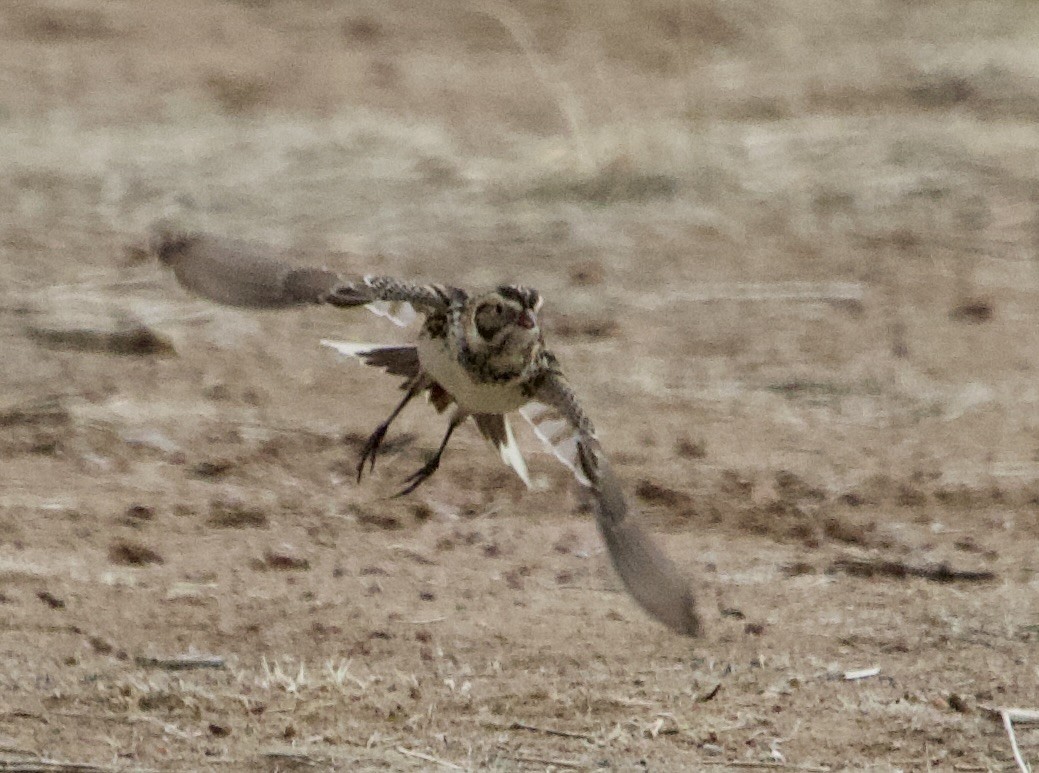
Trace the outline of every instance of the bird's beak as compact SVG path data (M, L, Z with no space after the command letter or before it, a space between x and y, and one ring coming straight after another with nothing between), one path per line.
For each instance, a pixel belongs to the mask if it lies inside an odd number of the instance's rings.
M536 324L536 319L533 312L529 310L524 310L518 319L517 324L521 327L528 329L533 329Z

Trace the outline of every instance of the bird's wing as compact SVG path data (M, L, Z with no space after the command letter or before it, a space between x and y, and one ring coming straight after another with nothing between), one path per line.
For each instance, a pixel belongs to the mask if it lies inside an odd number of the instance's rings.
M344 356L356 358L368 365L381 368L391 375L402 376L410 380L418 377L421 371L417 348L409 345L402 346L367 344L337 341L323 339L320 343L324 346L334 349Z
M548 368L535 384L532 402L521 410L539 436L590 491L595 508L597 523L615 568L626 588L648 614L680 634L695 636L700 633L701 623L689 584L675 565L634 518L591 423L552 357Z
M526 464L515 438L508 417L501 414L493 414L480 413L472 415L480 433L499 451L502 461L513 469L528 487L530 486L529 476Z
M436 285L415 285L387 277L365 277L359 280L351 280L332 270L293 265L278 256L278 251L266 245L205 234L184 232L160 226L153 229L151 248L161 263L171 269L181 286L207 299L233 306L264 309L282 309L314 304L329 304L342 307L366 306L369 310L402 326L408 325L420 314L442 313L449 304L452 290Z
M588 486L592 485L580 463L579 447L581 442L597 442L594 426L581 407L577 398L562 372L554 355L547 351L542 351L542 375L534 382L530 401L519 410L521 414L530 424L536 435L563 464L571 470L582 485Z

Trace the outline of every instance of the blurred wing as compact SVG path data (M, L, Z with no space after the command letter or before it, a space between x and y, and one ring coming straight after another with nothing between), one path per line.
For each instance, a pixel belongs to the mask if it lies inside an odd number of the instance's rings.
M181 286L200 296L230 306L260 309L281 309L326 303L342 307L366 306L372 312L404 327L413 322L421 311L438 309L442 299L424 286L414 286L383 278L366 278L362 281L350 281L337 272L321 268L295 266L279 258L276 250L266 245L205 234L188 234L160 226L152 233L151 248L161 263L171 269Z
M521 409L538 435L561 461L573 470L578 479L592 494L598 527L606 545L614 567L625 586L639 605L654 618L678 633L694 637L700 633L701 625L692 593L687 581L670 559L630 514L627 502L607 460L592 426L554 360L550 358L547 372L534 391L534 402Z
M202 234L189 234L161 231L153 236L152 248L161 263L171 269L181 285L192 292L213 301L238 307L278 309L320 303L344 280L336 273L328 270L293 266L274 257L274 249L253 243Z
M607 460L596 442L580 445L583 470L590 479L597 522L615 569L630 594L647 613L677 633L693 637L701 633L702 625L688 581L660 547L630 514L627 502Z
M481 434L498 450L503 462L513 468L529 489L530 485L528 470L521 452L515 440L508 417L501 414L473 414L473 418Z

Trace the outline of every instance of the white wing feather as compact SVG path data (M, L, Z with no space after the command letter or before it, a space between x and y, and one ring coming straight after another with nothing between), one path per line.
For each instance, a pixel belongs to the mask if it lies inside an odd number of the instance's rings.
M515 470L526 486L529 488L531 484L527 467L521 451L515 439L509 418L506 416L503 417L506 436L506 442L498 448L502 461Z
M353 357L359 357L381 347L379 345L371 344L349 342L337 341L326 339L320 341L321 345L334 349L344 356Z
M555 408L540 402L532 401L519 409L520 414L529 422L535 434L565 466L572 471L579 483L585 486L591 486L590 482L579 466L578 449L579 432L559 414Z
M387 318L396 325L403 327L410 325L418 317L418 313L410 302L402 301L383 301L379 300L366 304L367 309L378 316Z

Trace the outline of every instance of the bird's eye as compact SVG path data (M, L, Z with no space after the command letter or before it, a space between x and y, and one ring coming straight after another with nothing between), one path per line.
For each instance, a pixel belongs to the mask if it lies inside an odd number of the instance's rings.
M504 312L504 307L502 303L499 302L495 304L495 312L500 315Z

